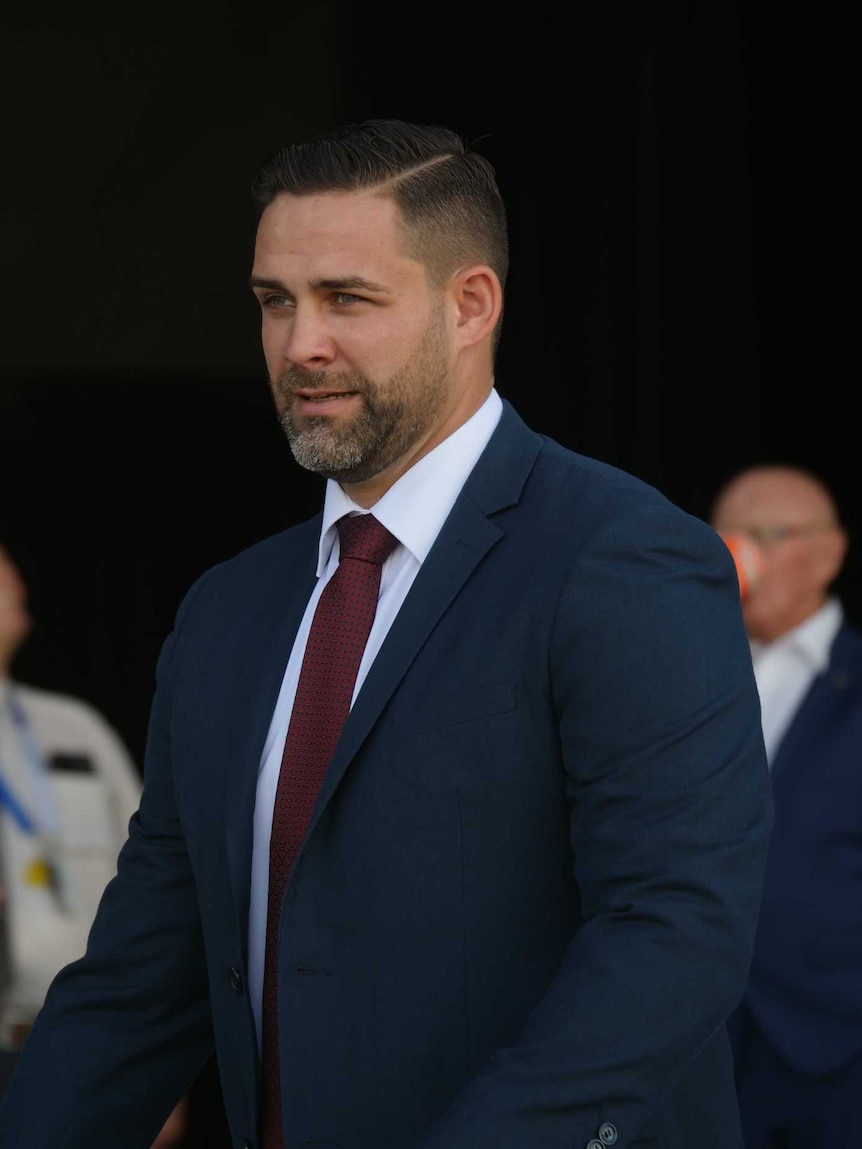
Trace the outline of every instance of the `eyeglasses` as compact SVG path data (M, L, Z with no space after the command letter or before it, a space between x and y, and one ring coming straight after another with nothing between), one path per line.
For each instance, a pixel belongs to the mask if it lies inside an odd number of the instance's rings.
M838 524L832 520L799 525L753 526L730 527L722 528L720 534L743 534L750 538L762 548L768 549L778 545L790 539L808 536L835 528Z

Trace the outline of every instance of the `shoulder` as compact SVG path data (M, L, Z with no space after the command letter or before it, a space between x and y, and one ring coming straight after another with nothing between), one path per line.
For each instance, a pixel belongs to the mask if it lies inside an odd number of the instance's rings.
M687 549L691 548L727 569L733 561L720 537L708 523L680 507L654 485L617 466L568 448L551 436L530 430L508 405L504 413L506 432L512 442L533 440L534 456L519 500L534 528L569 538L577 550L592 540L618 543L622 547L642 546L673 539Z
M207 649L224 639L231 629L237 634L272 627L273 611L279 616L288 603L311 593L316 574L321 514L265 538L203 571L189 587L178 604L171 633L163 644L159 667L167 668L173 661L177 648L190 644L196 649L199 641Z
M316 564L321 518L321 514L273 534L252 544L234 555L211 566L201 573L188 589L184 598L194 597L203 589L218 588L220 593L233 586L239 588L257 580L265 580L287 568L295 571L304 562L311 561Z
M22 707L36 739L45 753L61 753L80 754L90 759L98 771L122 770L130 777L137 777L135 765L120 734L96 706L77 696L61 692L51 691L16 682L14 686L16 696Z
M565 446L552 436L530 428L508 401L504 401L502 418L489 446L491 452L504 466L511 467L514 456L521 455L531 463L530 481L552 486L560 492L560 498L570 498L576 495L593 499L631 501L670 508L674 506L664 494L644 480L618 466L584 454Z
M30 720L56 724L73 729L83 729L102 728L109 725L95 706L81 698L67 693L52 691L22 683L15 682L15 693L25 710Z

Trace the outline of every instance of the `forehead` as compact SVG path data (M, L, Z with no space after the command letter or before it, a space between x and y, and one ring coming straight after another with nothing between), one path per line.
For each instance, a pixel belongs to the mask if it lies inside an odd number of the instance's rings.
M383 198L371 191L356 192L331 192L300 196L281 194L264 210L259 221L255 242L254 273L263 275L283 273L292 267L299 273L340 275L348 272L356 274L383 267L418 266L404 254L398 209L390 197Z
M739 520L742 516L761 519L781 517L782 522L791 522L813 515L828 517L832 511L829 498L818 485L805 476L790 472L776 470L742 476L729 488L717 507L717 514L723 518L735 517Z

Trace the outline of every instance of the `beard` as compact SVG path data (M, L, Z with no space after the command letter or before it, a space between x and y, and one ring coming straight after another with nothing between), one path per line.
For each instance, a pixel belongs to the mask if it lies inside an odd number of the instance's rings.
M279 417L293 455L299 465L326 478L349 484L367 481L402 459L432 427L437 416L443 411L448 395L448 364L442 310L432 320L409 362L383 382L375 382L357 372L311 372L292 366L270 385L279 411ZM290 400L297 389L352 391L359 395L362 407L351 420L321 416L295 417Z

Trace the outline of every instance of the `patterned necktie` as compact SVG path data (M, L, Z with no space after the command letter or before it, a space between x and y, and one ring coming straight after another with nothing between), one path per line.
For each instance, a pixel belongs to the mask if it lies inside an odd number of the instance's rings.
M287 734L277 788L272 823L262 1006L262 1115L263 1149L283 1149L282 1120L277 1021L277 941L279 913L284 890L314 807L319 789L350 708L356 677L376 611L382 564L398 540L370 514L344 517L337 522L340 545L339 565L320 596L312 621Z

